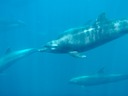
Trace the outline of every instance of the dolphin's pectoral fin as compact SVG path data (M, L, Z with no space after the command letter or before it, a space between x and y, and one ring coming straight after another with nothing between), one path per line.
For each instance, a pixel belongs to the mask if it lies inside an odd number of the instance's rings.
M85 58L86 56L82 54L78 53L80 52L74 51L72 51L68 53L70 54L70 55L74 57L81 58Z

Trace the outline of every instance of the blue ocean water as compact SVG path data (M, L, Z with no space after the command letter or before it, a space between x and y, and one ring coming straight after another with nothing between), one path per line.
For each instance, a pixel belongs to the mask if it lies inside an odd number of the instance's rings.
M36 53L29 56L25 58L20 60L7 69L7 70L0 74L0 96L128 96L128 80L123 81L110 84L101 85L99 86L83 87L69 84L68 82L72 77L84 75L89 75L96 74L98 70L100 70L103 66L105 69L105 73L115 73L128 74L128 61L127 63L128 58L127 49L128 49L127 42L127 35L97 48L86 52L85 53L87 57L86 59L82 59L74 58L68 55L57 54L43 53ZM127 6L128 2L127 0L0 0L0 21L3 20L6 22L4 28L0 22L0 25L3 29L0 29L0 56L3 56L8 48L12 50L12 51L25 49L28 48L40 48L49 41L53 40L60 34L64 31L70 28L80 26L85 24L89 20L95 20L101 12L105 12L110 19L119 19L128 18ZM11 28L6 25L18 20L21 24L20 26L14 25Z

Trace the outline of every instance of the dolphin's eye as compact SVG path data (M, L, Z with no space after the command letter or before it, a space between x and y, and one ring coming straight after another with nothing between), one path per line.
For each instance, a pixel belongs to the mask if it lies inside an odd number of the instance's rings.
M50 44L52 47L57 47L58 45L56 41L51 41Z

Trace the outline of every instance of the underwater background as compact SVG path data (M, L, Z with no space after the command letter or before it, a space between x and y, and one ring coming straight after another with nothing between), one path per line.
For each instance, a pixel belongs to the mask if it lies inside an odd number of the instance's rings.
M0 96L128 96L128 80L123 81L114 83L106 84L98 86L82 87L83 86L72 85L68 83L71 78L76 76L89 75L96 74L100 69L104 67L105 74L118 73L124 74L128 74L128 34L122 37L106 44L84 53L88 57L85 59L74 58L67 54L63 55L62 54L40 53L36 53L18 61L6 70L0 74ZM0 0L0 56L2 57L8 49L12 51L20 50L28 48L40 48L49 41L53 40L60 34L64 31L70 28L81 26L85 25L88 22L95 21L99 14L105 12L108 18L113 19L121 19L128 18L128 0ZM7 25L16 21L20 22L20 26L15 25L9 26Z

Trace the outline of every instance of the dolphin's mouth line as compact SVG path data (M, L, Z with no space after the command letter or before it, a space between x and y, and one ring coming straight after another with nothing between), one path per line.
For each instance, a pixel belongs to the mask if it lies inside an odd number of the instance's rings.
M45 47L37 50L40 52L44 52L48 49Z

